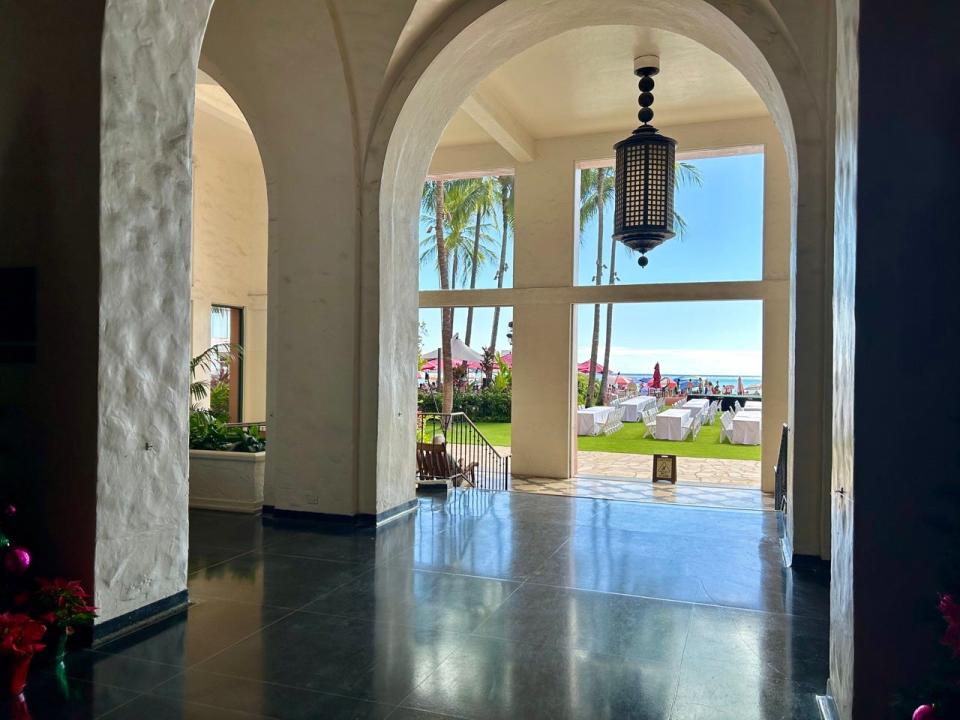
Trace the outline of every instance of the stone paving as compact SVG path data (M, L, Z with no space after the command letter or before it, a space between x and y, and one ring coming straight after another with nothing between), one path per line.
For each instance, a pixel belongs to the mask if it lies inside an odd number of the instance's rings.
M560 480L540 478L512 478L510 490L534 494L588 497L596 499L664 503L678 505L733 509L762 510L773 510L773 495L756 489L678 481L677 485L634 478L590 477L581 475L567 480Z
M761 461L677 457L678 482L718 485L756 489L760 489ZM579 451L577 455L577 474L583 476L608 476L622 478L637 478L650 480L652 473L653 456L602 452Z
M677 462L678 483L651 483L653 456L615 453L580 451L577 457L577 477L565 480L538 478L513 478L511 487L514 491L542 494L588 497L615 500L624 500L710 507L764 510L773 510L773 495L760 491L761 462L757 461L678 457Z

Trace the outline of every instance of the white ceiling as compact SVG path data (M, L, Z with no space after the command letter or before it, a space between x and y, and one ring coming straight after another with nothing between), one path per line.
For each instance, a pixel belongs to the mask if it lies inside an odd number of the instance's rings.
M613 26L599 26L569 31L528 49L496 70L477 89L489 100L493 100L535 139L633 129L637 124L637 79L632 73L635 55L658 54L661 59L661 72L656 76L654 125L672 125L766 115L767 111L758 94L732 65L706 48L685 37L656 29ZM440 146L465 145L491 142L490 136L461 109L449 123L440 142Z

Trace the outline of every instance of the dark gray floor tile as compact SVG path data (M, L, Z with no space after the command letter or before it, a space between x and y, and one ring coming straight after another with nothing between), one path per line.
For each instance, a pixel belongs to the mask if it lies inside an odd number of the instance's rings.
M216 546L203 545L198 543L191 545L189 549L188 566L188 572L192 573L220 563L250 551L249 550L239 551L234 548L227 548Z
M372 623L348 618L297 612L198 666L199 670L381 702L396 704L456 649L460 636L407 626Z
M538 647L499 639L471 637L405 700L403 704L429 711L472 718L583 719L639 719L662 720L670 714L677 682L676 666L638 661L566 648Z
M325 613L388 623L465 633L472 631L489 617L513 591L519 587L519 583L511 581L415 570L408 566L395 564L378 567L354 581L322 597L306 606L305 611Z
M637 660L653 660L679 666L687 634L691 609L691 605L626 596L536 585L527 583L511 596L474 634L495 637L535 646L544 644L567 650L576 650Z
M40 720L78 720L98 717L137 697L139 693L107 685L64 677L59 679L51 672L39 672L35 669L30 672L23 702L0 699L0 719L12 718Z
M249 603L240 603L210 598L202 598L193 600L186 611L157 623L98 648L100 652L108 653L184 667L195 664L210 657L286 614L286 610Z
M260 549L263 541L263 533L262 520L260 514L248 514L200 510L190 510L189 539L190 547L205 547L228 548L241 552Z
M380 720L389 716L393 706L274 684L208 673L196 670L187 670L184 674L177 676L155 690L153 694L161 696L169 700L194 703L221 708L261 714L279 720L313 720L320 718L327 720Z
M499 519L471 518L448 530L426 546L417 548L411 553L400 556L392 563L409 564L420 569L506 579L522 580L532 576L548 557L558 550L567 540L568 530L560 526L526 522L511 518Z
M267 716L251 713L165 699L153 696L142 696L120 707L104 716L104 720L266 720Z
M190 575L188 579L188 589L191 596L199 598L215 598L253 603L282 608L297 608L355 578L367 570L367 565L274 554L266 552L257 552L241 556Z
M412 708L398 707L388 718L388 720L462 720L462 716L442 715Z
M815 708L813 695L824 690L822 683L815 684L796 682L785 668L759 662L739 662L743 657L731 657L721 661L685 656L681 668L677 694L677 706L705 706L724 712L735 709L740 712L742 718L757 718L761 720L799 720L808 716L808 710Z
M94 683L99 686L109 686L139 692L145 692L167 680L179 671L177 667L133 658L86 650L68 654L65 664L65 671L68 678Z

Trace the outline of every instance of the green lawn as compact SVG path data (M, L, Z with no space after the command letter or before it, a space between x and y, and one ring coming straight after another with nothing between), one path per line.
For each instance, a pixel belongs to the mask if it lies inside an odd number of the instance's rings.
M695 441L688 440L680 442L656 440L652 438L642 439L644 428L643 423L624 423L623 429L609 436L578 437L578 450L651 455L657 453L663 453L686 457L690 457L747 460L761 460L761 446L732 445L727 443L719 444L720 424L718 420L711 426L704 426ZM480 430L494 446L507 446L511 445L511 423L475 423Z

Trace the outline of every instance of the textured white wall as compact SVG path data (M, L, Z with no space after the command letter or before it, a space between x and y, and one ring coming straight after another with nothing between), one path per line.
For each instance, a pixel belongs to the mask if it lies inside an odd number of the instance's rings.
M224 121L200 100L196 108L193 150L193 236L192 267L193 337L191 354L195 355L210 346L210 307L214 304L244 308L244 328L243 419L253 421L266 419L266 352L267 232L268 220L265 176L253 134Z
M859 77L858 40L859 0L845 0L837 4L836 131L835 235L833 273L833 401L832 425L833 438L831 514L832 524L830 607L831 620L830 647L830 693L834 698L841 718L850 718L853 712L855 659L854 646L854 405L856 322L854 302L856 286Z
M188 395L191 196L190 158L196 69L200 43L212 0L196 0L186 3L145 0L107 0L102 49L101 152L101 250L99 402L96 551L94 596L101 622L185 590L187 566L187 424Z

